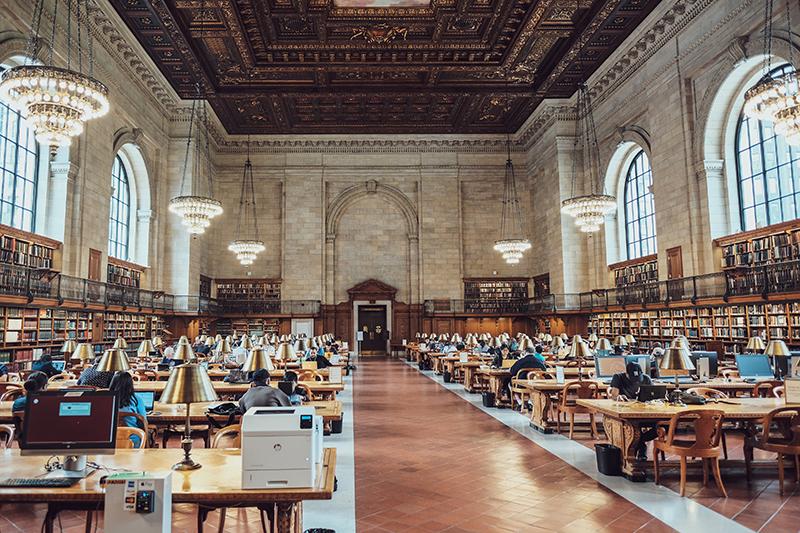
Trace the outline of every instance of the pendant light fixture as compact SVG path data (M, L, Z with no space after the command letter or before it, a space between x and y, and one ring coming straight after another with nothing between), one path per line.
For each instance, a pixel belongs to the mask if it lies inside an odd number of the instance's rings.
M791 68L785 73L773 78L771 73L772 69L773 5L775 0L765 0L765 24L763 36L764 73L761 79L752 87L746 91L743 112L749 118L773 122L780 121L778 114L796 104L796 97L798 93L798 86L794 67L791 63L791 53L792 43L789 44L790 64ZM788 17L789 4L787 0L787 15Z
M590 233L598 231L604 222L606 216L617 208L616 197L607 194L596 192L600 173L599 153L596 130L591 102L585 82L579 89L577 101L576 114L575 143L573 153L572 178L572 196L562 202L562 212L574 218L576 224L582 232ZM583 136L584 169L588 169L589 193L575 196L575 189L577 177L576 166L576 157L578 141Z
M181 181L180 195L171 199L169 203L169 211L179 215L182 219L182 223L190 234L203 234L210 225L211 219L221 214L223 210L222 203L210 196L204 196L194 193L196 183L201 180L201 176L205 171L208 182L209 195L213 195L213 187L209 147L209 132L208 119L205 102L202 98L200 83L195 84L196 96L191 105L189 127ZM197 132L198 137L194 152L194 170L191 186L187 194L186 183L193 133L194 120L198 121ZM204 2L201 2L200 12L200 28L199 35L202 40L204 33ZM201 133L201 123L204 131L204 138ZM200 142L204 140L202 150Z
M73 0L53 0L52 25L44 29L49 34L42 36L42 22L45 0L36 0L24 64L6 70L0 79L0 99L22 114L32 126L36 140L40 143L55 146L70 146L72 138L81 135L87 121L104 115L109 111L108 88L93 77L93 45L88 16L88 0L75 0L73 22ZM63 2L66 13L66 68L55 66L54 51L59 7ZM33 65L36 56L44 58L45 65ZM47 46L44 51L39 47L43 44Z
M793 42L790 41L788 57L789 65L786 73L777 79L782 82L782 97L780 101L783 108L775 112L775 123L774 127L776 134L784 136L787 144L800 147L800 90L793 61ZM792 31L789 0L786 0L787 31L790 38L794 35Z
M525 224L516 187L514 168L511 156L511 141L509 133L506 140L507 158L505 168L504 191L501 222L500 239L495 241L494 248L497 252L501 253L504 260L509 264L518 264L522 258L525 251L531 249L531 243L525 236Z
M236 239L229 244L228 249L235 253L241 265L252 265L258 253L265 251L264 243L259 239L258 220L254 187L253 171L250 156L250 140L248 135L247 146L247 156L244 167L239 207L239 214L236 233ZM249 221L247 216L252 213L253 239L243 238L242 226L244 221L244 233L246 235Z

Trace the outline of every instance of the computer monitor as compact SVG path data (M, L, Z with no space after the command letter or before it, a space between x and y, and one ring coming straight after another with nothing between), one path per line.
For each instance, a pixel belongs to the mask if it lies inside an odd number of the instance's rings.
M708 359L709 369L709 377L715 377L718 373L718 354L714 351L692 351L691 356L692 361L696 369L698 369L698 361L701 359ZM697 370L694 372L700 374Z
M607 378L611 378L614 374L626 372L626 357L622 356L608 356L604 357L595 357L595 375L598 379Z
M62 390L58 391L45 391L30 395L26 403L22 435L20 441L21 455L68 456L63 469L85 475L86 455L113 455L115 451L118 408L116 394L110 391Z
M770 364L769 357L765 355L736 355L735 358L737 368L742 379L756 379L761 378L768 379L774 376L773 370Z
M791 356L783 357L773 357L771 358L775 368L775 375L782 378L789 377L800 377L800 351L790 351Z
M626 365L631 362L638 364L642 370L642 374L650 375L650 359L649 355L630 355L625 357Z
M142 403L145 410L149 412L153 410L154 407L155 395L154 391L137 391L134 393L138 400L138 401Z
M53 360L51 363L54 368L60 372L62 372L65 370L65 366L66 362L62 360Z

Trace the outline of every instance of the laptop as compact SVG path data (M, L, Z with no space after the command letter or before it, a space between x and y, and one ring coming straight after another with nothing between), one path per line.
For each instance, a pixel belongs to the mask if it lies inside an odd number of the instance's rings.
M60 372L62 372L65 370L65 366L66 362L65 361L57 360L53 360L51 363L54 368Z
M770 364L769 356L765 355L736 355L735 358L737 368L742 379L746 381L757 381L770 380L774 378L774 372Z
M604 383L610 383L615 374L626 372L626 358L623 356L608 356L604 357L595 357L595 379L596 379Z
M501 368L505 369L509 369L513 366L516 361L515 359L503 359L501 364Z
M666 398L668 387L665 385L641 385L638 394L637 399L642 402Z
M245 383L249 383L251 381L248 379L247 372L240 370L231 370L228 375L225 379L228 383L239 384Z
M138 401L143 403L144 408L148 415L152 414L154 408L154 404L155 394L153 391L137 391L134 393Z
M278 381L278 389L285 393L287 396L291 396L294 390L294 382L288 381Z

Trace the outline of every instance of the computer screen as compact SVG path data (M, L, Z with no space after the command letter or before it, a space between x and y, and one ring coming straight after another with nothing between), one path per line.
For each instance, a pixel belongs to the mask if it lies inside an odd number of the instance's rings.
M60 390L62 391L45 391L31 395L26 402L23 430L20 446L22 455L40 455L44 454L63 455L113 454L116 442L117 413L118 409L116 395L109 391Z
M757 377L769 378L774 376L772 368L770 364L769 357L765 355L736 355L736 365L742 378L759 378Z
M596 378L602 378L611 377L615 374L620 373L624 373L626 370L626 358L623 356L609 356L605 357L595 358Z
M63 372L64 371L66 362L64 361L59 360L56 360L52 361L52 366L57 370L61 372Z
M718 357L717 352L713 351L693 351L691 354L691 359L694 364L696 369L698 368L698 360L700 359L707 358L709 361L709 371L710 377L715 377L718 372Z
M138 391L134 393L137 398L143 405L146 411L150 411L153 410L154 406L155 393L152 391Z
M632 362L638 364L642 370L643 373L649 375L650 373L650 360L649 355L628 355L630 356L625 356L626 364Z

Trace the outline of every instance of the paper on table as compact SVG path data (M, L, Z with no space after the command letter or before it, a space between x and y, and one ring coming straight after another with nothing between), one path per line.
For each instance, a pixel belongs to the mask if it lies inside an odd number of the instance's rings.
M800 379L794 378L784 380L784 397L785 403L790 404L800 404Z

